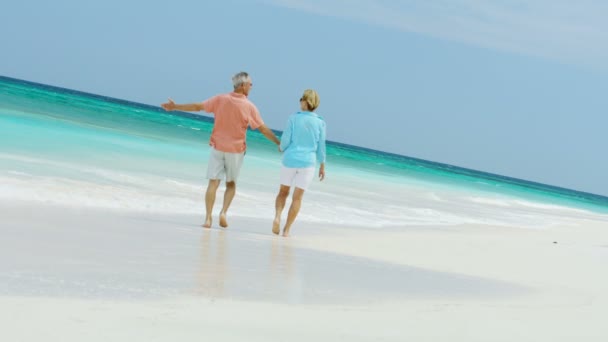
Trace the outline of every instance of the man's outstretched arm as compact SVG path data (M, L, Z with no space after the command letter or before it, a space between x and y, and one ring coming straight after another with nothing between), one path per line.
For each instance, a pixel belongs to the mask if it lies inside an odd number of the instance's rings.
M202 103L181 104L177 104L171 99L169 99L167 103L165 103L161 104L161 107L165 109L167 111L179 110L180 111L200 111L204 110L204 107Z
M258 130L269 140L273 142L278 145L280 145L280 141L279 140L271 129L269 129L266 125L262 125L258 127Z

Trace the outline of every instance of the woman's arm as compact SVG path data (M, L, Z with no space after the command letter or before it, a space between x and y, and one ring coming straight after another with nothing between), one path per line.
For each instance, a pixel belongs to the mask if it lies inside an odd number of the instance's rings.
M326 159L326 126L325 122L322 123L318 146L316 151L317 161L321 163L325 163Z
M282 153L283 152L288 148L291 142L292 129L293 123L293 118L294 117L290 116L287 123L286 127L281 136L281 140L280 142L279 149Z
M326 126L324 121L323 124L321 128L321 132L318 146L317 151L317 159L320 163L319 174L319 178L322 182L325 176L326 147Z

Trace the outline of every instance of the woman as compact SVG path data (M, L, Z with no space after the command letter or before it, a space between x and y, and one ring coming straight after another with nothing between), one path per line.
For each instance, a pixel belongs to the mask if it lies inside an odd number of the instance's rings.
M290 229L300 209L303 195L314 177L316 163L320 163L319 178L322 182L325 176L325 168L326 148L325 144L326 130L326 125L322 118L314 112L320 104L319 97L315 90L307 89L300 99L300 105L301 111L291 115L288 120L287 126L282 135L279 150L284 152L280 177L280 189L276 198L275 207L276 211L272 229L273 233L278 235L280 231L280 225L281 215L292 185L295 187L285 226L282 235L285 237L289 236Z

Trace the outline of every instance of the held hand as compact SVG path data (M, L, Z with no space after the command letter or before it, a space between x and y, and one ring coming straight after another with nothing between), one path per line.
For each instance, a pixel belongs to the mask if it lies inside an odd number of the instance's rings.
M175 110L176 105L173 100L169 98L167 103L165 103L161 104L161 107L165 109L167 111L171 111Z
M325 171L323 165L321 168L320 166L319 173L319 177L320 181L323 181L325 177Z

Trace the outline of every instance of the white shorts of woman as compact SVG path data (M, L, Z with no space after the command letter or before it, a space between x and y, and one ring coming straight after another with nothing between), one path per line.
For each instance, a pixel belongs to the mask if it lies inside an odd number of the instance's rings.
M291 187L294 186L303 190L307 189L311 183L314 177L315 167L301 168L290 168L282 166L280 174L280 184Z

